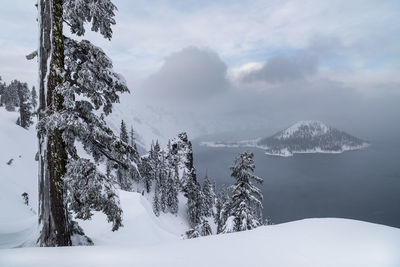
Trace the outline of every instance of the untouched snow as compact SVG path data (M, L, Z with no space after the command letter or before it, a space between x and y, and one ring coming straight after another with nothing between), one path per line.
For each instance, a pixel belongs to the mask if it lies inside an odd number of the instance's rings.
M396 267L400 266L400 229L357 221L341 219L309 219L277 225L261 227L251 231L199 238L190 240L176 241L156 245L136 247L122 246L75 247L63 248L27 248L0 250L0 266L38 266L42 267L65 266L83 267L90 266L159 266L170 267L188 266L192 267L217 266L271 266L278 267L282 266L333 267L364 267L377 266Z
M0 175L0 248L5 248L21 246L34 237L36 229L37 217L36 213L37 207L37 186L38 174L37 169L38 163L34 160L37 149L37 142L35 130L32 125L28 131L15 124L18 117L18 112L8 112L2 107L0 107ZM25 206L21 193L27 192L29 196L29 206ZM12 163L8 165L9 159L13 159Z

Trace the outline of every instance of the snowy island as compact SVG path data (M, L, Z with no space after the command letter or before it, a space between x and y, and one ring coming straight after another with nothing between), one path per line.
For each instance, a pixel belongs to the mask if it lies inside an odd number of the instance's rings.
M347 151L361 149L369 146L369 143L363 140L353 136L347 133L326 125L319 121L307 120L305 121L300 121L285 129L269 137L251 140L237 141L202 142L201 145L212 147L254 147L264 149L266 154L276 156L283 156L285 157L292 156L297 153L341 153Z

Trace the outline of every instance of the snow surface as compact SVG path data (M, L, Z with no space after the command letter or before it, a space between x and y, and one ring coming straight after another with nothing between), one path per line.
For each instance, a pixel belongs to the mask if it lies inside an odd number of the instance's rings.
M205 237L190 240L176 241L146 246L105 246L83 247L45 248L25 248L0 250L0 266L38 266L42 267L65 266L83 267L90 266L159 266L170 267L188 266L192 267L217 266L295 266L320 267L325 266L340 267L400 266L400 229L357 221L341 219L309 219L284 224L260 227L251 231Z
M0 266L38 266L42 267L65 266L83 267L92 266L161 266L165 267L194 266L301 266L363 267L376 266L400 266L400 229L358 221L342 219L310 219L270 226L263 226L251 231L205 237L189 240L182 240L182 233L189 227L184 218L186 212L183 199L180 199L179 215L166 214L156 217L152 211L150 197L137 192L120 191L124 227L115 232L111 232L111 225L107 223L104 215L96 213L90 221L79 221L86 234L94 240L96 246L88 247L76 247L46 248L32 247L37 236L37 163L34 159L37 148L37 143L34 126L28 131L15 124L18 114L8 112L0 108L0 243ZM28 192L30 199L30 206L25 205L21 196L22 192ZM6 164L10 158L15 159L11 165Z
M0 124L1 128L0 135L0 232L0 248L17 247L32 239L35 233L37 218L36 212L37 208L37 187L38 175L37 168L38 164L35 160L35 156L38 146L35 129L31 126L30 130L26 130L15 124L18 117L18 112L8 112L2 107L0 107ZM21 193L27 192L29 196L29 206L25 206ZM10 166L6 163L11 159L13 160Z

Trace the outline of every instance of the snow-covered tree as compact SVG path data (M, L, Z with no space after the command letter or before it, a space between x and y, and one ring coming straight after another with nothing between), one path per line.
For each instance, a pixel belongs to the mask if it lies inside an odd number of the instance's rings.
M197 181L198 180L193 179L193 175L192 177L190 172L189 174L185 174L190 177L185 179L187 181L184 189L184 194L187 199L188 213L188 219L191 226L191 227L195 227L197 225L201 222L202 214L202 194L200 186Z
M211 227L206 219L203 219L201 225L200 230L200 234L201 236L205 236L212 235L212 231Z
M153 211L156 216L159 216L161 211L160 196L160 188L157 183L156 185L153 200Z
M38 102L37 103L38 99L37 92L34 86L33 85L31 92L31 103L35 113L36 109Z
M14 81L16 84L19 102L19 112L20 114L18 119L17 124L24 128L27 128L33 123L32 118L32 111L31 94L26 83L22 83L15 81Z
M13 80L9 85L4 88L4 92L2 96L2 103L4 104L7 111L15 111L15 108L19 106L19 102L18 89L21 85L21 82L17 81L18 80Z
M135 133L132 125L130 130L129 137L129 145L133 147L135 152L134 157L134 162L136 162L136 164L140 164L141 159L139 154L138 151L136 143Z
M213 208L215 203L215 195L212 184L211 183L209 179L207 173L204 178L202 190L203 196L203 215L207 217L213 216L214 214Z
M76 41L64 35L63 26L67 26L74 35L82 36L85 32L84 23L91 23L91 31L100 32L106 39L111 39L112 33L111 26L115 24L114 15L116 8L110 0L38 0L39 17L39 47L37 52L39 65L39 121L38 125L39 145L39 211L40 236L38 242L40 246L68 246L72 244L71 235L83 233L77 224L72 221L69 211L73 211L78 218L89 219L92 215L91 210L104 212L113 224L113 231L121 227L121 212L117 193L114 189L115 177L115 168L109 168L105 174L98 167L100 163L111 162L132 172L137 172L135 167L129 159L118 157L118 155L132 154L132 147L119 139L105 123L105 117L111 113L113 104L119 101L119 93L129 92L122 77L113 71L111 61L102 50L86 40ZM80 144L85 153L79 156L75 144Z
M125 122L122 120L121 119L120 134L120 139L124 142L128 144L129 139L126 126Z
M177 214L178 210L178 183L177 185L178 179L178 173L169 171L168 177L166 185L166 191L167 197L166 195L167 206L169 210L172 214Z
M214 220L217 225L217 234L221 233L223 229L223 227L227 219L228 212L227 212L230 208L230 199L228 195L225 190L221 190L218 194L218 195L215 206L216 206L216 212L214 218Z
M139 165L139 171L141 175L144 186L147 193L150 193L152 185L152 172L153 172L149 157L142 157L140 162Z
M230 188L232 191L232 197L228 204L226 204L227 207L224 211L224 216L227 218L222 231L224 233L249 230L262 225L262 205L261 201L263 197L261 191L257 187L252 184L253 181L257 183L262 183L263 181L261 178L253 174L255 167L253 157L254 157L253 153L245 152L239 155L235 160L235 165L231 169L231 175L236 181Z

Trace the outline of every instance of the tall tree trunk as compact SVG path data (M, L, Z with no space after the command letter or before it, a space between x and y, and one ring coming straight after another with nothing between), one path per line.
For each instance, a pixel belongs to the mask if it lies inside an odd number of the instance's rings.
M63 176L66 170L67 156L61 130L44 132L38 132L40 157L39 164L39 215L40 235L38 241L39 246L71 246L71 232L69 228L68 214L64 201L64 189ZM62 8L63 0L39 0L39 34L40 34L38 54L39 66L39 96L40 100L39 107L39 120L53 113L62 111L63 107L63 97L55 91L56 87L63 82L59 71L64 68L64 46L63 41Z

